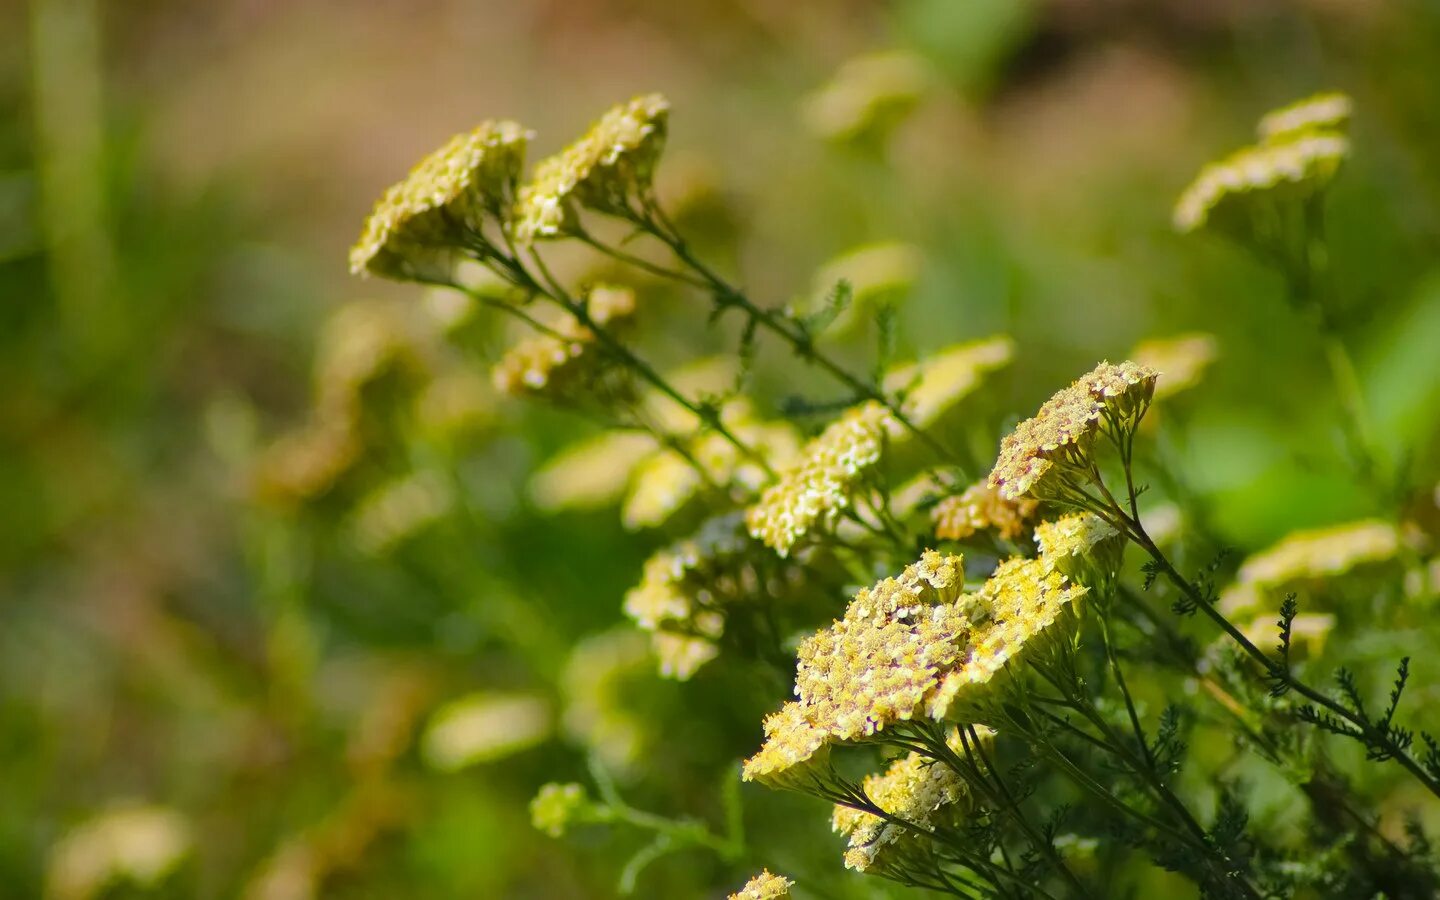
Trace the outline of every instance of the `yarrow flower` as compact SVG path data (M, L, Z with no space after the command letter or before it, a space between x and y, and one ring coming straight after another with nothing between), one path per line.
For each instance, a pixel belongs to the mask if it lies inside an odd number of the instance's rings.
M750 879L740 891L730 894L727 900L787 900L790 896L789 889L795 882L783 876L770 873L767 869L762 872Z
M1116 439L1137 427L1153 395L1158 373L1134 362L1111 364L1107 360L1042 405L1036 416L1021 422L1002 442L999 456L987 482L1005 498L1013 501L1028 494L1043 499L1059 486L1057 476L1083 477L1091 463L1090 454L1095 434L1103 427Z
M1090 513L1073 513L1036 525L1034 536L1042 560L1067 576L1082 583L1094 586L1100 581L1108 581L1119 569L1125 543L1118 531L1107 522Z
M746 512L746 519L750 534L772 548L782 557L787 556L799 541L814 529L831 527L841 512L850 506L853 489L880 460L887 435L893 427L893 418L881 404L869 402L847 412L802 450L800 463L782 473L779 481L764 492L759 501Z
M885 375L883 386L888 393L904 392L903 408L906 414L917 427L925 428L933 424L952 406L973 392L988 373L1007 366L1013 358L1015 344L1007 335L951 346L917 362L893 369Z
M1364 566L1388 562L1397 558L1404 550L1403 534L1393 523L1372 519L1318 529L1298 531L1287 536L1270 548L1246 559L1237 572L1236 581L1221 594L1220 607L1228 615L1252 609L1262 604L1267 593L1309 582L1320 582L1343 575Z
M915 54L903 51L885 51L857 57L844 63L830 82L807 98L803 112L807 124L817 136L836 141L854 140L868 135L885 136L916 106L931 82L931 73L923 60Z
M1258 123L1257 132L1261 141L1270 141L1292 134L1311 131L1345 131L1353 112L1353 102L1348 95L1338 92L1321 92L1265 114Z
M962 558L929 551L901 574L858 592L839 621L805 639L799 647L795 690L797 698L765 721L767 740L760 752L745 763L745 780L783 781L784 771L807 760L825 744L866 737L922 711L926 699L942 675L965 652L969 623L964 607L954 602L960 597L964 576Z
M378 201L350 255L351 273L398 279L448 281L452 252L461 248L485 255L490 242L485 233L486 218L491 216L501 226L511 204L531 133L513 121L486 121L469 133L458 135L419 162L405 179L392 187Z
M571 316L567 315L551 326L553 333L537 335L523 339L508 351L492 370L492 380L497 390L514 395L532 394L555 398L569 397L577 391L584 392L594 387L593 379L596 345L595 333ZM590 289L586 297L588 315L598 327L621 322L631 317L635 308L634 292L624 287L596 286Z
M866 811L836 804L832 814L832 829L849 838L844 860L846 867L857 871L885 873L902 867L910 849L924 850L920 845L927 840L921 830L933 830L936 825L953 823L967 810L968 787L955 769L914 752L892 761L884 772L868 775L862 783L863 793L880 809L915 828L909 828ZM957 730L952 730L947 740L950 750L959 756L966 752ZM983 740L993 739L993 731L978 725L976 734Z
M577 206L612 215L626 214L634 200L650 189L667 134L669 102L660 94L648 94L612 108L577 141L536 166L532 181L520 188L514 228L515 239L525 244L579 233Z
M983 480L969 486L963 493L943 498L931 511L936 537L942 540L964 540L981 531L994 530L1001 539L1014 540L1022 535L1037 511L1040 502L1027 497L1011 500L1004 497Z
M1197 385L1217 354L1216 338L1209 333L1186 333L1169 338L1146 340L1136 345L1129 358L1139 365L1152 369L1160 376L1156 384L1154 398L1158 400L1178 394Z

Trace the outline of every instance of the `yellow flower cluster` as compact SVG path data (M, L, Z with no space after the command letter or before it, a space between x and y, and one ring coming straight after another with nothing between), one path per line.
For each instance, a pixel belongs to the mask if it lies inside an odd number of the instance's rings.
M919 829L932 830L938 824L952 821L964 810L968 792L966 784L955 770L914 752L892 761L884 772L867 775L862 784L864 794L883 811ZM848 837L848 846L844 858L846 867L861 872L872 871L884 872L891 867L891 860L903 846L925 840L922 832L886 820L875 814L836 804L832 814L832 830ZM957 730L952 732L947 741L952 752L963 756L965 751ZM993 732L981 726L976 730L981 739L993 738Z
M1158 377L1156 371L1133 362L1111 364L1107 360L1044 403L1035 417L1023 421L1002 440L1000 454L987 482L1006 499L1015 500L1027 494L1044 497L1047 485L1044 479L1053 472L1088 468L1091 444L1103 421L1118 430L1135 428L1148 406Z
M1154 396L1157 400L1177 394L1196 386L1218 353L1215 336L1205 333L1187 333L1170 338L1146 340L1136 345L1129 358L1139 365L1155 370L1160 377L1156 384Z
M541 395L551 397L562 397L584 386L593 369L595 337L592 331L568 314L552 326L553 334L539 334L522 340L507 351L492 371L492 380L497 390L514 395ZM588 314L596 325L603 326L628 319L635 310L635 295L628 287L596 286L590 289L586 298Z
M979 591L977 605L989 613L985 619L977 618L969 636L970 650L960 665L946 673L927 700L926 711L931 718L944 719L977 688L985 685L1033 639L1054 625L1088 591L1084 585L1072 583L1052 559L1043 556L1037 559L1014 558L1001 563Z
M931 510L936 537L943 540L965 540L981 530L993 530L1004 540L1014 540L1022 535L1039 506L1038 501L1025 497L1013 500L1005 498L984 480L968 486L963 493L944 498Z
M786 877L770 873L767 869L762 872L750 879L740 891L730 894L727 900L786 900L791 896L789 889L795 883Z
M854 487L881 459L886 437L893 425L893 418L881 404L869 402L847 412L802 450L800 462L782 473L778 482L767 489L756 504L747 511L746 518L750 533L785 558L803 537L816 528L829 528L841 512L849 506Z
M1043 522L1036 526L1034 537L1042 558L1067 574L1074 576L1071 562L1102 554L1102 547L1124 547L1118 531L1107 522L1090 513L1072 513L1051 521Z
M667 133L669 102L660 94L648 94L611 108L576 142L537 165L531 182L520 188L515 220L515 238L523 243L566 236L578 230L576 205L609 214L623 214L638 194L649 189Z
M1205 166L1178 200L1173 217L1175 227L1182 232L1193 231L1243 208L1256 193L1302 200L1327 187L1349 152L1349 140L1346 133L1352 106L1346 95L1321 94L1272 112L1261 119L1258 129L1260 143L1239 149L1226 158Z
M1374 519L1292 533L1270 548L1247 558L1238 571L1235 582L1221 594L1220 607L1228 616L1263 606L1266 594L1307 582L1320 581L1339 576L1363 566L1395 560L1404 550L1403 535L1394 524Z
M378 201L350 255L351 273L403 279L446 280L449 275L450 248L484 243L484 214L504 216L523 165L530 133L513 121L486 121L469 133L458 135L419 162L405 179L392 187Z
M562 837L570 826L578 821L590 803L583 785L575 783L548 783L542 786L530 804L531 819L533 827L553 837Z
M1009 364L1013 358L1015 344L1007 335L956 345L933 354L918 362L893 369L884 377L883 386L888 393L906 392L903 405L906 415L918 427L925 428L933 424L950 408L977 388L986 374Z

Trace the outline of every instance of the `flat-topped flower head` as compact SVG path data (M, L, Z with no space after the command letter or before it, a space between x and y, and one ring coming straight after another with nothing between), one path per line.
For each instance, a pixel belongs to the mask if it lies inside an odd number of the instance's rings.
M1220 607L1227 615L1247 610L1266 603L1266 593L1276 593L1282 589L1335 578L1362 567L1389 562L1400 556L1404 549L1403 537L1398 526L1381 520L1371 519L1322 528L1298 531L1288 535L1268 549L1248 557L1237 572L1236 581L1221 594Z
M1107 361L1047 400L1033 418L1022 421L1002 442L999 456L987 482L1005 498L1013 501L1028 494L1042 498L1050 494L1053 486L1046 479L1088 469L1094 436L1103 427L1117 435L1137 426L1153 395L1157 373L1132 361L1113 365Z
M487 243L484 228L487 215L502 223L511 204L531 133L512 121L487 121L468 133L458 135L419 162L405 179L392 187L378 201L350 255L351 273L398 279L447 281L452 252L465 248L473 250Z
M1034 538L1040 552L1040 558L1067 576L1085 584L1095 586L1110 580L1119 569L1125 543L1119 532L1105 521L1090 513L1073 513L1036 526Z
M1261 118L1257 127L1258 137L1264 142L1275 141L1301 132L1322 131L1346 132L1353 112L1353 102L1348 95L1338 92L1322 92L1284 106L1268 113Z
M576 142L538 164L530 182L520 188L515 220L515 238L523 243L569 236L579 232L578 208L586 208L610 215L626 214L633 200L651 188L655 168L662 152L668 128L669 102L660 94L648 94L612 108Z
M1038 501L1026 497L1007 499L983 480L967 487L963 493L944 498L931 510L936 537L943 540L964 540L981 531L992 530L1002 539L1015 540L1023 534L1034 516L1039 505Z
M856 486L880 461L893 418L879 403L869 402L847 412L802 450L799 463L783 472L778 482L767 489L756 504L747 511L746 519L751 534L784 557L812 530L829 528L851 501L851 495Z
M1006 335L983 340L951 346L917 362L893 369L884 378L883 387L889 393L906 392L903 403L905 413L915 425L922 428L931 426L948 410L979 387L985 375L1009 364L1013 358L1014 342Z
M767 716L763 723L765 740L760 750L743 763L742 778L746 781L758 781L776 788L803 785L808 771L823 760L828 750L829 741L827 733L811 721L803 704L798 701L787 701L780 710Z
M926 711L931 718L942 719L984 687L1010 662L1027 649L1026 645L1053 628L1073 622L1069 610L1089 591L1084 585L1073 583L1046 559L1014 558L1001 563L968 606L978 611L970 629L968 653L943 678L927 700Z
M889 578L857 593L842 619L804 640L799 647L795 691L808 716L834 740L845 741L872 735L892 724L915 717L942 674L957 662L965 650L970 623L962 607L955 603L964 582L962 559L930 551L896 578Z
M1129 358L1140 365L1155 370L1159 377L1156 383L1154 396L1157 400L1178 394L1197 385L1217 354L1217 344L1214 335L1196 332L1143 341L1135 346Z
M863 793L881 810L920 829L931 830L937 825L952 823L969 808L969 793L965 782L950 766L938 764L914 751L891 762L884 772L868 775L862 783ZM911 846L923 852L927 838L922 831L894 823L872 813L837 804L832 813L832 829L848 837L845 865L852 870L884 874L902 865ZM963 756L965 751L957 730L952 732L947 741L952 752ZM992 731L981 726L976 731L982 739L994 736Z
M1177 202L1173 217L1175 228L1182 232L1191 232L1210 224L1246 229L1252 202L1259 197L1283 201L1303 200L1327 188L1348 155L1350 147L1348 138L1341 133L1315 130L1289 133L1268 142L1240 149L1224 159L1205 166Z
M795 883L790 879L762 869L762 872L750 879L740 891L730 894L727 900L787 900L791 896L789 889Z

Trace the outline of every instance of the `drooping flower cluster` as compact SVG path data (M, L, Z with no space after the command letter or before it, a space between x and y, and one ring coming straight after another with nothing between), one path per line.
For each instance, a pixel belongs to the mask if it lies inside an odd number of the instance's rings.
M969 793L966 783L955 769L913 751L891 762L883 773L871 773L862 782L862 791L877 807L906 824L889 821L873 813L837 804L832 813L832 829L849 838L844 858L846 867L861 872L885 872L903 864L907 849L926 840L922 831L957 820L967 808ZM965 750L957 730L953 730L946 742L953 753L964 756ZM983 739L994 737L989 729L979 726L976 733Z
M1023 421L1002 440L1000 454L987 482L1005 498L1015 500L1028 494L1041 498L1051 495L1067 477L1085 480L1092 464L1091 449L1095 435L1103 427L1118 439L1137 426L1153 395L1158 373L1134 362L1111 364L1107 360L1044 403L1034 417Z
M456 247L483 248L490 242L485 232L486 216L494 217L502 228L523 166L530 133L513 121L486 121L469 133L458 135L419 162L405 179L390 188L378 201L349 257L352 273L390 278L448 281L451 251Z
M850 506L852 492L865 475L880 461L888 432L893 426L893 418L882 404L869 402L847 412L803 449L797 465L781 473L780 480L765 491L758 502L747 511L746 518L750 533L784 557L812 530L830 528L840 513Z
M1178 200L1173 218L1176 229L1186 233L1213 224L1226 228L1250 229L1249 215L1254 211L1254 201L1261 197L1283 203L1308 200L1326 188L1349 153L1349 140L1346 134L1351 108L1349 98L1339 94L1323 94L1277 110L1262 118L1258 128L1260 142L1240 149L1222 160L1206 165Z
M577 208L589 208L605 214L624 214L641 193L649 190L667 132L669 102L660 94L648 94L611 108L576 142L537 165L531 181L520 188L514 230L516 239L523 244L575 234L579 228Z
M978 341L955 345L928 356L922 361L893 369L885 376L883 387L890 393L905 392L903 407L908 419L921 428L930 427L952 406L973 392L988 373L1007 366L1013 358L1015 343L1006 335Z
M1037 511L1040 502L1030 498L1007 499L984 480L971 485L961 494L945 497L931 510L936 537L943 540L964 540L981 531L992 530L1002 539L1015 540L1022 535Z
M514 395L532 394L554 398L565 397L586 389L596 368L597 347L594 333L573 316L566 315L553 324L552 333L535 335L524 339L508 350L492 371L492 380L499 391ZM598 285L589 290L586 297L588 315L598 327L623 322L634 314L636 296L629 288Z
M727 900L786 900L791 896L789 889L795 884L792 880L780 875L770 873L767 869L750 879L740 891L730 894Z

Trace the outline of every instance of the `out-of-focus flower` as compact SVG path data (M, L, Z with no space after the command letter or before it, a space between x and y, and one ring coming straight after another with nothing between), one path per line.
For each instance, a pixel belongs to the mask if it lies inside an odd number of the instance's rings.
M1257 198L1299 201L1323 191L1333 179L1350 150L1349 139L1342 134L1322 131L1303 131L1284 134L1269 142L1243 148L1217 162L1206 165L1177 201L1173 217L1175 228L1182 232L1190 232L1217 222L1227 225L1237 216L1243 224L1245 214Z
M1022 535L1038 509L1038 501L1024 497L1014 500L1007 499L983 480L968 487L963 493L944 498L933 508L932 515L936 537L943 540L964 540L982 530L993 530L1004 540L1015 540Z
M1030 494L1043 499L1048 490L1047 476L1071 474L1089 468L1091 444L1103 420L1122 430L1136 428L1152 397L1157 378L1155 371L1129 361L1118 364L1104 362L1068 387L1058 392L1042 405L1036 416L1019 423L1002 441L999 456L987 483L1011 500Z
M530 813L533 827L555 838L562 837L571 826L582 820L585 811L592 805L583 786L577 783L547 783L541 787L530 803Z
M421 739L421 755L429 766L440 771L456 771L472 765L503 759L543 742L552 733L552 716L548 703L533 695L479 692L448 702L433 714Z
M790 888L795 883L790 879L762 869L762 872L750 879L740 891L730 894L727 900L787 900L790 896Z
M618 628L584 638L573 649L561 673L560 686L565 703L561 720L566 736L593 752L610 771L630 772L641 759L647 731L643 717L630 706L634 699L627 697L627 686L641 676L651 678L652 665L651 652L644 635L629 628Z
M1397 558L1404 549L1403 534L1397 526L1380 520L1363 520L1358 522L1292 533L1268 549L1247 558L1238 571L1235 582L1222 593L1218 606L1228 615L1246 611L1263 604L1268 594L1309 582L1322 582L1364 566L1388 562Z
M441 436L452 436L468 432L490 420L494 412L492 394L483 378L468 370L457 370L442 374L428 383L415 400L415 413L417 424L428 431Z
M406 179L390 188L378 201L349 257L352 273L390 278L443 282L448 280L455 249L486 245L485 216L505 219L523 163L530 132L511 121L487 121L469 133L458 135L417 164Z
M1291 659L1297 661L1320 656L1323 652L1326 640L1336 624L1336 617L1329 613L1300 613L1292 620L1290 637ZM1258 648L1273 655L1278 655L1279 641L1279 627L1275 616L1262 614L1241 628L1242 633Z
M951 346L914 363L895 368L886 374L882 384L887 393L905 392L903 410L914 424L922 428L931 426L944 412L974 391L981 383L985 375L1008 365L1013 358L1014 343L1007 335Z
M126 882L152 889L166 878L192 850L194 837L190 823L179 811L159 806L125 805L98 814L66 834L51 848L47 876L47 896L55 900L85 900L99 896L111 885Z
M445 516L453 506L453 494L450 486L439 473L427 470L411 474L381 486L362 498L352 515L351 528L357 546L365 552L377 555L386 553Z
M1129 358L1140 366L1152 369L1158 374L1154 394L1156 400L1176 395L1197 385L1217 354L1216 337L1207 333L1188 333L1169 338L1146 340L1136 345Z
M579 232L578 208L589 208L605 214L625 214L633 201L649 190L668 130L669 102L660 94L648 94L611 108L579 140L537 165L531 181L520 188L514 234L521 243L563 237Z
M806 98L802 113L805 122L813 133L824 139L840 142L872 137L882 139L913 110L931 84L931 72L922 58L908 51L893 50L864 55L845 62L829 82Z
M332 420L319 420L281 437L261 453L253 475L256 494L264 501L286 506L300 505L318 498L332 488L360 457L361 442L347 422Z
M358 420L366 387L390 375L417 378L424 370L412 321L403 309L395 304L376 302L353 302L341 306L324 324L317 349L314 371L317 409L321 417L350 422Z
M656 440L644 433L610 431L567 447L552 457L533 475L529 485L530 497L540 509L549 512L570 508L591 508L605 505L617 499L624 491L636 466L657 450Z
M1257 134L1262 141L1273 141L1304 132L1319 131L1346 132L1353 110L1353 102L1348 95L1337 92L1321 92L1265 114L1258 123Z
M888 431L893 428L893 418L883 406L869 402L847 412L802 450L800 463L782 472L779 482L767 489L758 502L747 511L746 520L751 534L785 558L799 540L816 528L829 528L851 501L851 494L857 484L880 460Z
M552 333L535 335L524 339L508 350L492 371L492 380L497 390L512 395L534 395L552 398L566 398L595 392L595 379L602 364L595 334L572 316L566 315L550 325ZM604 327L630 319L635 307L634 293L627 288L596 286L589 291L586 299L588 314L595 325Z

